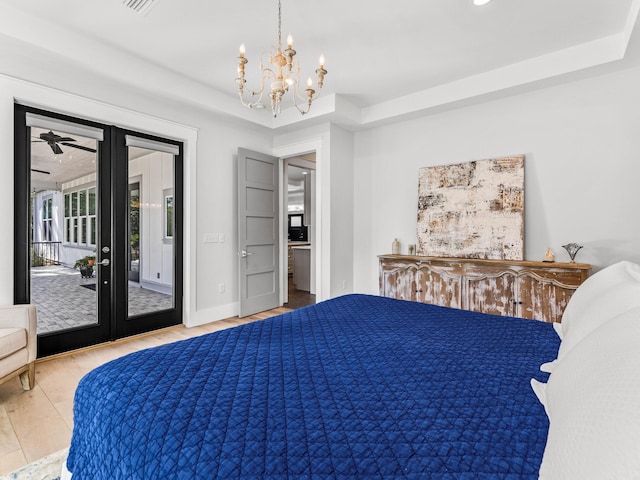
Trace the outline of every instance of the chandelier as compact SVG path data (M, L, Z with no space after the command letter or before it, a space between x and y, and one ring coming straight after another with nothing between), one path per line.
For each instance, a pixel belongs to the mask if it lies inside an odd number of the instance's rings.
M291 92L292 103L302 115L306 114L309 110L313 101L317 97L311 77L308 78L304 96L299 90L300 66L295 59L296 51L292 48L293 40L290 33L287 38L287 48L283 51L281 39L281 1L278 0L278 29L277 46L272 46L269 53L269 64L265 67L261 58L260 65L260 84L259 89L255 91L245 88L246 81L245 76L245 66L248 62L245 53L245 47L244 42L240 47L240 53L237 59L238 66L237 70L238 76L236 80L238 84L238 91L241 103L248 108L265 108L261 101L268 86L272 112L275 119L280 112L283 98L287 92ZM324 78L328 71L324 68L325 59L322 54L319 59L319 68L315 70L317 77L317 87L319 91L323 86ZM248 99L245 98L245 93L248 93Z

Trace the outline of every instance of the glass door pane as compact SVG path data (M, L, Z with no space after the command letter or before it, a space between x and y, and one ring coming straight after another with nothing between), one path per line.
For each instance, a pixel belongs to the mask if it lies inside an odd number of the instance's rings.
M174 223L173 207L175 158L173 154L139 147L131 146L128 150L129 199L128 204L128 243L128 317L134 317L167 310L174 308L174 278L175 258L173 233Z
M129 247L128 258L128 278L130 282L139 283L140 245L140 183L136 182L129 185L129 213L128 236Z
M96 283L100 281L100 273L94 264L96 251L96 216L95 199L97 184L97 140L58 130L54 131L37 127L30 127L30 161L31 171L30 212L30 266L31 302L37 306L38 318L38 334L48 334L80 327L95 326L98 322L98 309Z

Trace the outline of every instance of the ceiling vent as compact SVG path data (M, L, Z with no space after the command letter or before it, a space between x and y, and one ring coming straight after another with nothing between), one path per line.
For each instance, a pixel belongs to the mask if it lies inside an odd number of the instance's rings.
M156 5L160 0L122 0L122 3L127 7L140 14L145 15L150 11L152 7Z

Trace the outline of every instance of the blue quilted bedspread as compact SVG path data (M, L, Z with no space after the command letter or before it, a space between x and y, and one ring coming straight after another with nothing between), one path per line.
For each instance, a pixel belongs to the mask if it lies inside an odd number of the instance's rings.
M75 397L73 438L67 464L74 480L127 479L357 479L421 479L536 478L548 430L547 417L528 384L531 377L546 381L538 366L556 357L559 341L550 323L494 316L372 296L348 295L266 320L131 354L95 369L81 380Z

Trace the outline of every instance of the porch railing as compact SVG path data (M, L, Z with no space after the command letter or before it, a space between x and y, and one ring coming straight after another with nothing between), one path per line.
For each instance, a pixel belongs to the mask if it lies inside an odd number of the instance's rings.
M49 241L45 242L32 242L31 247L31 267L53 265L58 265L60 262L60 250L61 242L54 242Z

